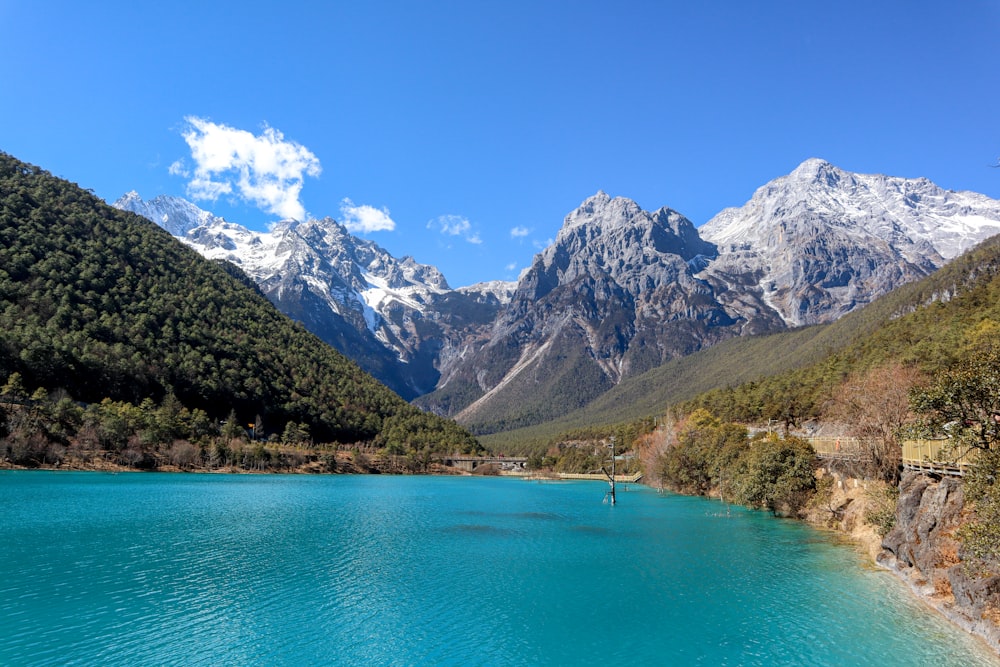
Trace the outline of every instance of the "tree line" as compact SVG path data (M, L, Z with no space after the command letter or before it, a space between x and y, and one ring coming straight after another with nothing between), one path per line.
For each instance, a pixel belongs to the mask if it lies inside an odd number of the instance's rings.
M434 420L393 425L372 442L339 443L317 442L312 438L307 424L293 421L272 425L266 424L260 416L244 424L233 410L224 420L212 418L201 408L188 409L171 393L158 403L147 397L137 405L107 398L95 404L79 404L62 390L50 393L41 387L29 392L19 374L14 372L0 389L0 462L19 467L127 468L144 471L157 469L338 472L424 472L445 452L440 445L450 437L434 428Z

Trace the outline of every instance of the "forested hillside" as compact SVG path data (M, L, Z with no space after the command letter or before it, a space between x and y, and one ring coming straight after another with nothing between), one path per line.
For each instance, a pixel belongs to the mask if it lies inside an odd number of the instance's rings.
M452 422L420 412L363 372L353 363L279 313L236 268L208 262L144 218L109 207L93 195L42 170L0 152L0 382L17 372L27 390L63 391L77 401L93 403L106 398L134 403L174 396L186 407L202 410L216 420L233 413L244 423L260 417L278 433L289 421L305 426L318 442L385 442L389 434L403 444L431 440L441 449L474 449L475 439Z

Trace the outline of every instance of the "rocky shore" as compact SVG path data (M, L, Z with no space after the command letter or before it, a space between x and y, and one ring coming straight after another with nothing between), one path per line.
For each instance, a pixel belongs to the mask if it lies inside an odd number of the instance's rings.
M843 534L856 544L878 565L890 571L906 583L917 596L956 625L979 637L1000 656L1000 577L979 573L963 560L961 546L953 535L963 519L964 505L963 485L959 478L932 474L905 472L900 484L894 526L882 537L871 519L882 509L877 506L884 490L879 483L857 479L823 469L819 479L826 478L829 492L811 507L805 518L810 523Z
M964 505L963 487L959 478L921 473L906 473L901 481L896 524L884 539L877 562L899 576L923 599L953 622L985 640L996 652L1000 653L1000 577L978 571L964 559L961 546L953 535L963 519Z

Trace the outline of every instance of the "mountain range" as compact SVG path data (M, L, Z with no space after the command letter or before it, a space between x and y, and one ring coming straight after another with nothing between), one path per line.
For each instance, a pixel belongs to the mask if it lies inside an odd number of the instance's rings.
M743 207L724 210L700 228L669 207L646 212L633 201L599 192L567 215L553 243L537 255L516 284L497 282L451 290L441 272L410 257L396 258L372 242L355 237L332 219L281 222L268 232L254 232L214 216L181 199L161 196L147 202L132 192L113 204L151 219L207 257L230 260L251 276L274 304L406 398L485 433L535 424L585 405L621 381L730 338L834 321L895 288L925 276L987 237L1000 232L1000 202L976 193L945 191L927 180L850 173L819 159L807 160L789 174L763 185Z
M146 202L132 191L112 204L119 209L133 211L155 222L207 258L232 262L254 279L262 291L284 313L301 322L324 341L356 360L364 368L407 400L434 390L439 376L440 351L448 340L456 347L495 317L500 305L508 301L514 285L500 281L453 290L437 268L416 262L412 257L396 258L373 242L356 237L331 218L303 222L284 220L267 232L257 232L216 217L181 198L162 195Z

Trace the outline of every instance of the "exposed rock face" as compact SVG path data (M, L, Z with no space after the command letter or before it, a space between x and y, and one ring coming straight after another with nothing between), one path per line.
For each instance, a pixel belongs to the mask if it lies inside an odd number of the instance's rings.
M901 482L896 524L883 541L883 548L893 556L901 568L914 568L928 576L943 565L954 565L947 560L957 560L958 544L952 538L952 534L958 526L963 504L962 484L959 479L951 477L936 478L928 475L907 473ZM925 592L934 593L933 587ZM927 583L933 585L928 578Z
M874 559L882 552L882 539L878 534L875 526L865 519L870 512L878 512L883 501L878 498L885 494L883 483L856 478L839 468L836 461L826 461L817 470L817 482L827 477L830 483L829 496L821 503L809 503L803 512L803 518L810 524L834 530L847 536Z
M439 391L417 402L433 409L458 416L459 420L478 425L483 432L535 423L581 406L621 380L739 333L741 324L718 303L711 285L693 275L716 253L713 245L702 240L690 221L666 207L654 212L643 211L635 202L600 192L567 216L554 244L535 257L533 264L521 278L509 304L504 306L479 347L470 347L451 371L443 374Z
M986 639L996 650L1000 651L1000 577L979 575L963 561L960 545L953 536L962 519L964 497L961 479L951 477L939 477L909 472L901 480L896 525L883 540L883 551L877 561L902 577L919 594L955 623Z

